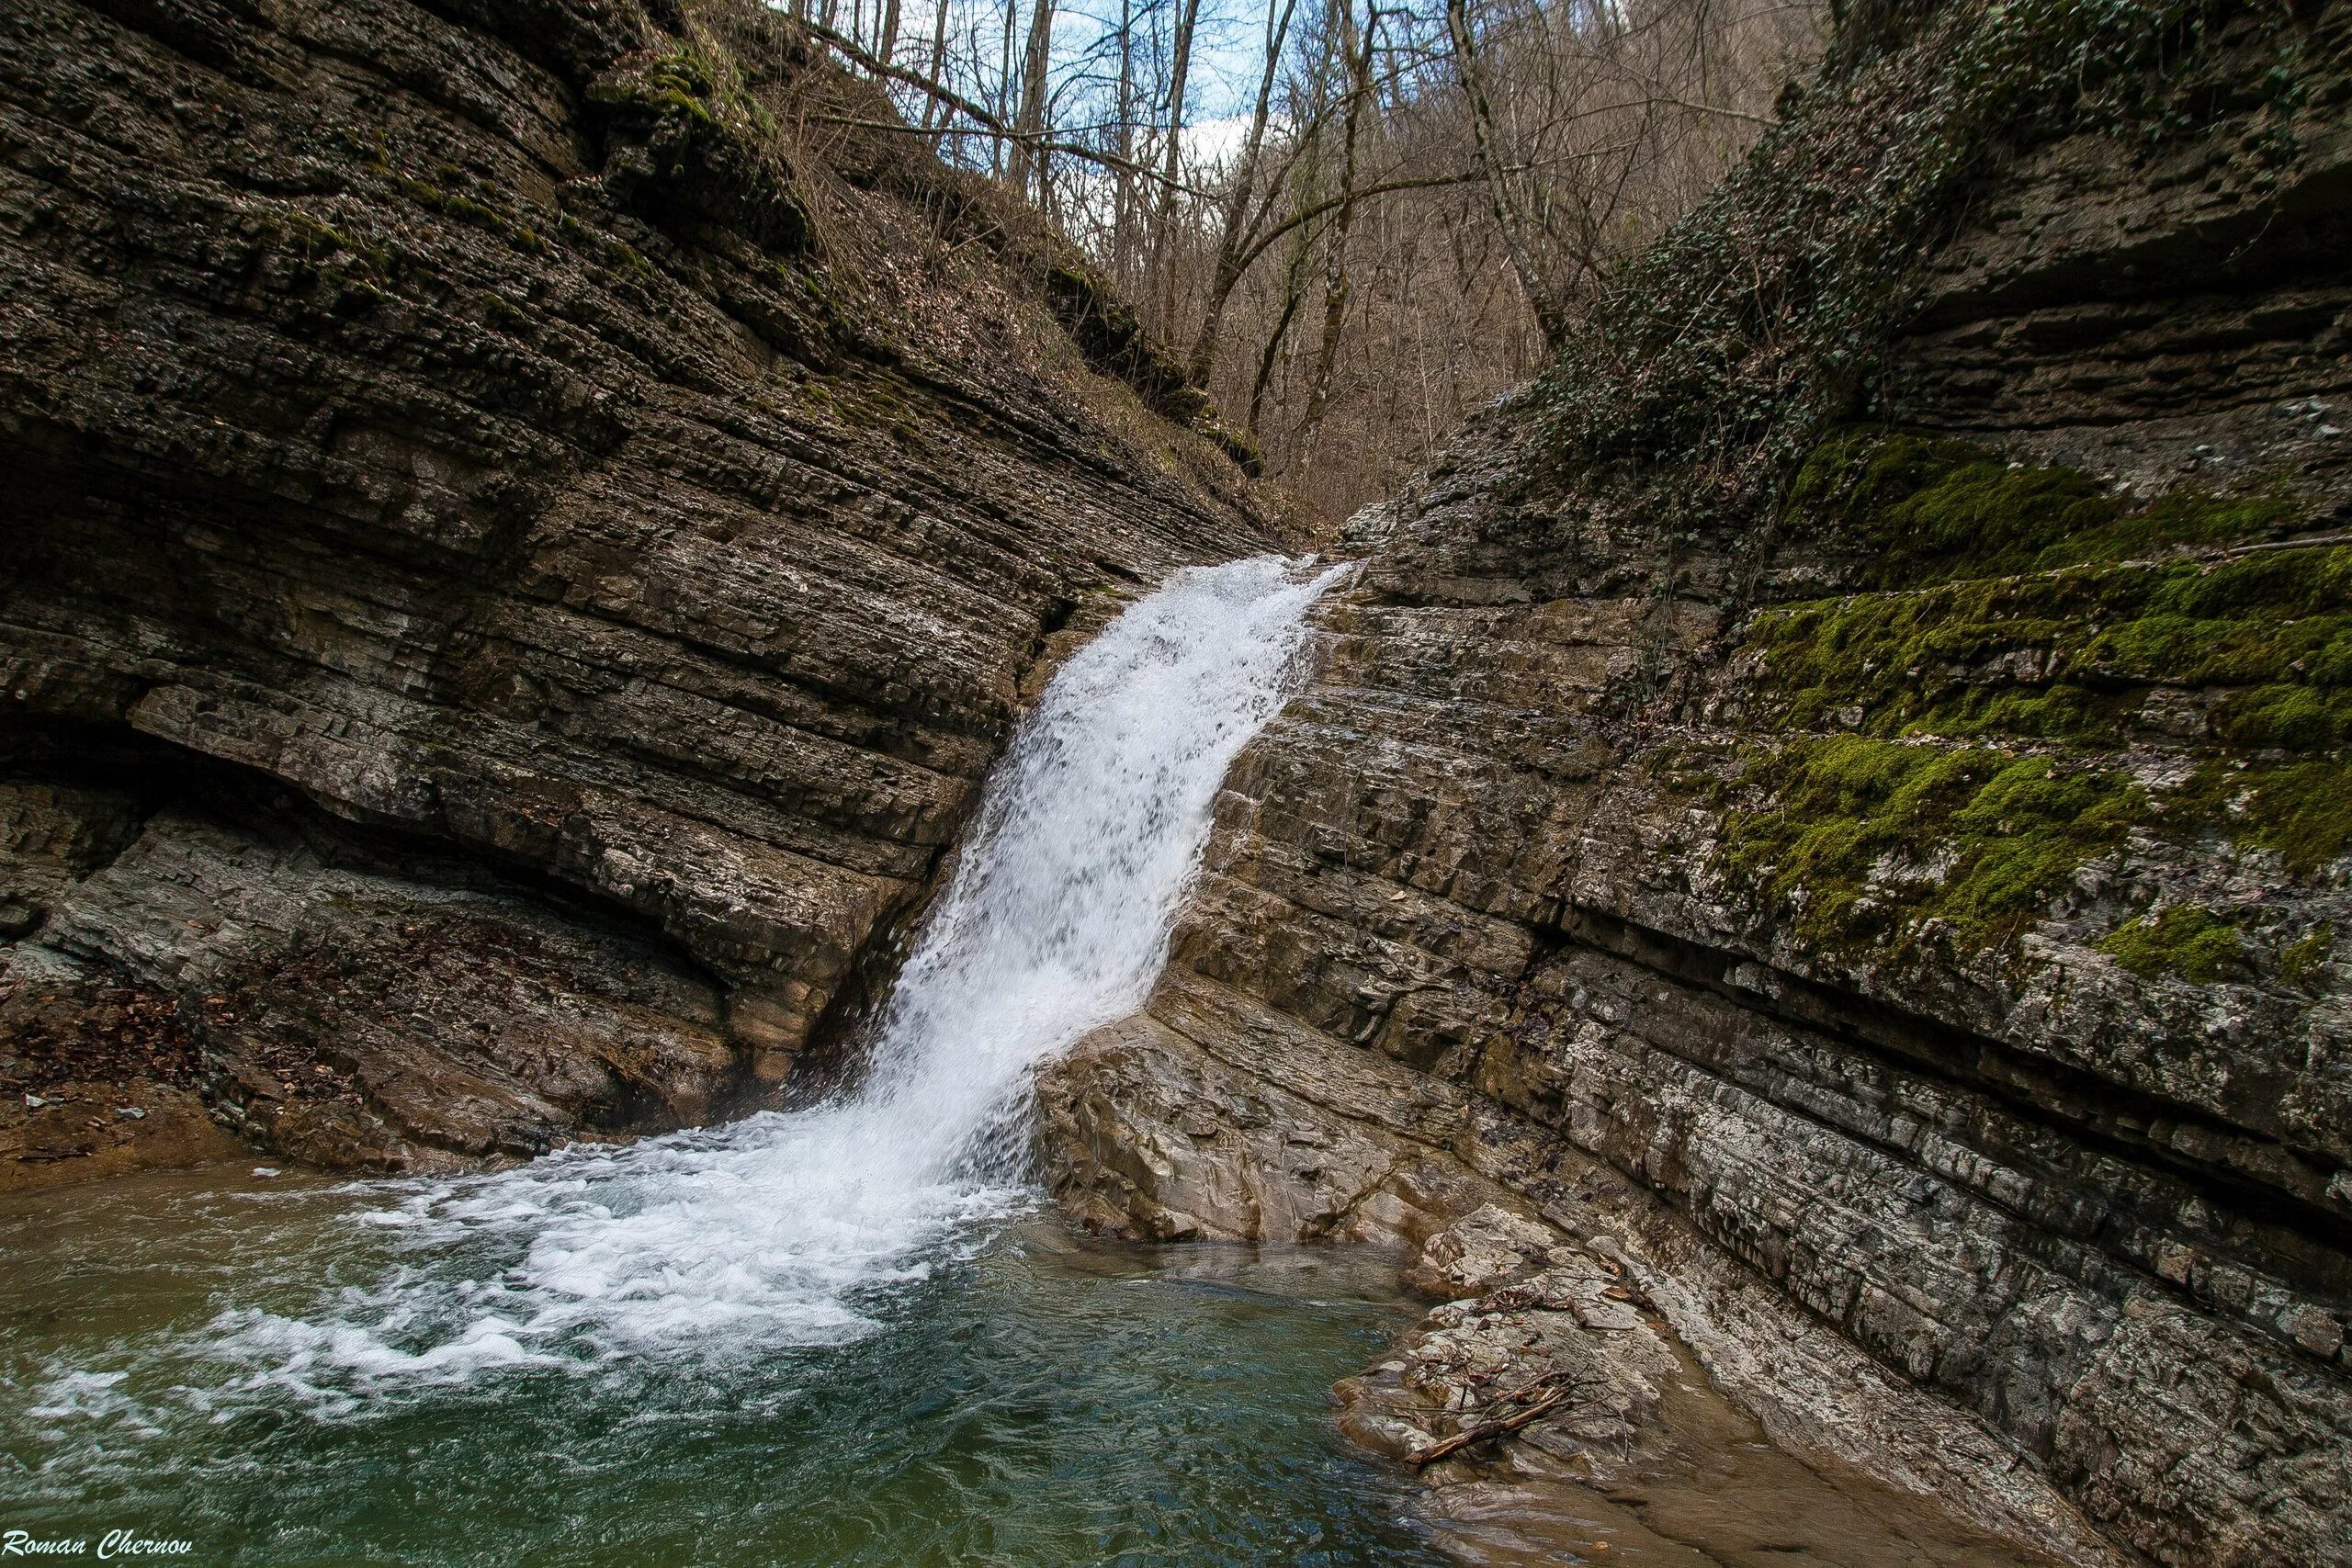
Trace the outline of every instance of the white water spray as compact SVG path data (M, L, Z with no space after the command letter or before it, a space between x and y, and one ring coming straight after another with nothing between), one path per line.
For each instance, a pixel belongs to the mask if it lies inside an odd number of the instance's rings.
M1021 1177L1034 1065L1140 1005L1163 960L1172 919L1206 840L1216 792L1233 758L1277 711L1295 682L1308 607L1344 568L1312 575L1279 558L1184 570L1123 615L1057 672L993 776L956 876L928 920L873 1035L873 1072L860 1091L820 1106L613 1149L571 1149L497 1176L422 1185L371 1223L399 1228L408 1266L300 1317L246 1309L221 1314L209 1331L213 1350L246 1365L243 1388L287 1387L328 1412L355 1407L374 1389L462 1381L483 1368L825 1343L865 1332L878 1292L925 1274L931 1261L1028 1200Z

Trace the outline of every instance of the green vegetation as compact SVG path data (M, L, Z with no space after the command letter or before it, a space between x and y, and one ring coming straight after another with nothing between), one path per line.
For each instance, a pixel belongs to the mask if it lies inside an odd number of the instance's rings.
M1982 948L2005 945L2085 862L2118 847L2133 829L2181 842L2217 838L2278 852L2290 874L2309 875L2352 850L2352 771L2338 751L2352 737L2352 549L2267 552L2222 563L2081 568L1802 606L1760 616L1753 636L1766 656L1757 687L1788 726L1844 725L1859 733L1795 740L1750 767L1742 786L1770 793L1768 807L1727 818L1724 862L1784 905L1799 936L1827 948L1876 943L1899 957L1928 917L1950 921L1955 942ZM2228 692L2205 711L2210 731L2185 782L2154 792L2101 765L2156 683ZM2241 952L2235 926L2183 906L2126 925L2101 945L2133 973L2211 984ZM2282 976L2316 970L2333 937L2281 953ZM2021 738L2056 744L2057 755L2019 755L2001 743ZM1930 735L1967 740L1956 749L1915 739Z
M777 83L772 68L781 60L786 22L758 6L697 3L684 6L684 39L661 50L640 51L594 79L585 91L588 101L605 110L630 146L629 155L607 168L606 182L662 221L689 213L722 224L769 250L799 251L812 239L809 213L793 191L795 159L792 138L754 91Z
M2088 476L1931 436L1865 428L1822 434L1869 407L1869 378L1887 334L1917 304L1917 260L1947 233L1994 160L2067 133L2107 133L2126 158L2210 118L2217 91L2254 115L2266 168L2293 163L2299 85L2329 47L2273 0L2256 11L2188 0L2013 0L2011 4L1875 7L1852 17L1819 81L1785 106L1744 166L1659 243L1610 277L1531 394L1547 451L1568 487L1627 493L1660 534L1657 592L1670 594L1686 551L1730 547L1727 597L1736 604L1775 537L1834 536L1866 561L1860 596L1772 610L1752 623L1754 718L1795 734L1755 752L1715 798L1725 808L1716 865L1747 883L1806 946L1900 964L1927 942L1997 951L2046 914L2079 869L2139 832L2276 850L2292 873L2308 874L2351 847L2352 552L2312 547L2195 559L2278 536L2302 519L2290 497L2178 494L2143 507ZM2188 977L2226 973L2246 935L2210 910L2143 916L2110 939L2126 965ZM2187 740L2188 778L2167 788L2145 788L2113 760L2125 744L2165 735ZM2247 100L2242 62L2250 39L2275 52L2276 67ZM2150 713L2159 687L2189 694Z
M630 107L758 145L775 141L779 132L773 119L743 86L741 73L723 47L707 43L683 42L665 51L639 56L626 68L600 78L589 88L590 100L609 107Z
M2295 519L2286 502L2184 497L2135 512L2069 469L2012 466L1972 446L1914 436L1845 436L1824 445L1802 472L1787 503L1799 522L1821 521L1873 549L1881 581L1927 584L1792 606L1758 615L1750 631L1760 717L1791 730L1849 730L1838 740L1796 740L1751 771L1750 783L1774 788L1769 810L1735 817L1725 852L1779 897L1804 902L1796 928L1817 940L1874 940L1919 916L1951 919L1958 941L1996 946L2081 864L2138 828L2180 842L2216 838L2278 852L2290 874L2310 874L2352 848L2352 547L2277 548L2210 560L2143 558L2173 547L2233 544ZM2207 982L2238 952L2236 929L2180 908L2122 927L2108 947L2128 969ZM2158 687L2196 694L2166 724L2173 734L2190 724L2191 776L2164 791L2133 787L2099 761L2149 728L2143 716ZM1868 882L1883 857L1950 857L1949 874L1890 892ZM1899 742L1928 736L1963 743L1961 750ZM2020 740L2057 754L2018 755Z
M289 241L300 247L306 260L322 263L338 255L347 258L335 270L344 275L358 274L380 277L389 276L395 268L394 257L385 247L362 242L345 231L311 215L289 208L277 215Z
M2235 924L2199 904L2182 904L2124 923L2098 944L2122 967L2145 979L2170 976L2199 985L2215 984L2242 953L2241 936Z
M720 123L712 107L716 85L712 70L692 48L683 47L655 59L643 72L637 95L639 101L669 112L684 115L715 128Z
M1832 439L1804 466L1787 505L1804 521L1821 520L1874 550L1881 580L1928 585L1793 606L1759 615L1749 636L1763 658L1756 686L1768 720L1793 729L1842 728L1870 739L1937 736L1987 745L2019 739L2107 753L2130 739L2156 687L2191 691L2198 700L2170 723L2202 727L2188 738L2201 761L2186 785L2137 799L2133 822L2179 839L2222 833L2243 845L2277 850L2291 871L2307 874L2352 844L2352 772L2338 754L2352 739L2352 547L2279 548L2205 560L2138 558L2173 547L2232 544L2297 520L2296 508L2278 499L2221 501L2189 494L2132 511L2071 469L2012 466L1966 443L1863 433Z
M2133 508L2086 474L2068 468L2015 463L1972 443L1905 433L1857 429L1838 434L1813 450L1792 484L1783 507L1784 520L1831 524L1871 553L1866 585L1881 588L2052 570L2058 567L2143 558L2171 547L2233 544L2257 537L2300 519L2305 509L2277 496L2225 499L2178 491L2145 508Z
M2324 921L2312 929L2306 936L2281 950L2279 966L2280 976L2287 984L2307 989L2313 987L2335 945L2335 929L2333 921Z
M1607 279L1601 299L1571 333L1534 391L1553 453L1575 469L1646 471L1674 514L1724 527L1763 517L1782 482L1837 410L1849 406L1878 344L1909 305L1908 281L1918 256L1945 231L1998 147L2018 148L2075 130L2109 129L2143 141L2162 133L2209 88L2197 42L2232 13L2199 0L2014 0L2003 5L1884 7L1848 28L1816 83L1791 98L1747 163L1658 243ZM2287 43L2261 98L2287 157L2305 44ZM2282 6L2264 23L2284 40L2301 37Z
M1728 791L1764 804L1725 813L1718 864L1747 880L1782 911L1797 937L1824 952L1871 950L1899 961L1918 946L1927 919L1944 921L1960 947L2001 948L2031 925L2081 865L2118 848L2134 829L2180 840L2223 835L2244 847L2277 851L2291 874L2309 874L2352 850L2352 770L2335 761L2262 766L2210 759L2178 787L2151 792L2113 768L1974 745L1959 749L1855 736L1797 739L1755 761ZM2102 946L2137 974L2165 973L2203 984L2240 950L2234 926L2226 940L2209 925L2177 910L2121 927ZM2333 942L2332 930L2323 942L2310 938L2281 953L2282 976L2313 973Z
M2352 770L2340 761L2301 762L2279 767L2249 769L2235 775L2243 814L2231 824L2235 840L2247 846L2278 851L2290 872L2306 875L2343 855L2352 845ZM2209 771L2220 773L2222 765L2213 764Z
M1625 494L1657 536L1656 591L1671 595L1688 551L1728 548L1725 596L1736 604L1759 578L1784 490L1833 422L1869 408L1869 383L1886 337L1918 304L1917 263L1951 228L1996 160L2066 134L2107 132L2126 157L2209 117L2217 92L2245 102L2241 44L2251 35L2274 50L2276 65L2254 93L2262 162L2292 164L2301 83L2325 77L2329 47L2279 0L2231 8L2209 0L2009 0L2003 4L1873 6L1849 15L1817 79L1789 94L1747 161L1657 243L1606 276L1525 399L1555 485ZM2144 515L2119 528L2184 539L2258 527L2261 520L2199 508L2195 516ZM1658 693L1669 664L1660 616L1636 676L1621 684L1621 700L1637 704ZM1944 495L1948 544L1973 507L2017 497ZM2037 498L2044 506L2085 502L2103 513L2106 498L2063 485Z
M2352 548L2270 551L2210 565L2192 562L2069 569L2037 576L1944 583L1929 589L1804 604L1758 615L1750 636L1765 656L1760 685L1782 724L1811 728L1844 714L1846 727L1876 735L2010 736L2089 746L2116 745L2154 685L2222 691L2205 719L2211 739L2241 749L2326 754L2352 740Z
M445 190L430 183L409 176L395 175L392 183L405 195L421 205L497 233L510 243L537 255L548 249L545 241L535 230L462 193Z
M1855 737L1795 741L1756 764L1741 784L1771 788L1770 807L1725 817L1723 863L1754 881L1786 911L1796 935L1830 950L1876 945L1899 957L1920 940L1922 920L1941 920L1964 947L1998 947L2030 922L2083 863L2117 846L2146 811L2145 795L2122 774L1983 748L1951 750Z
M2292 871L2308 874L2352 847L2352 793L2342 767L2326 762L2244 769L2210 762L2180 788L2152 795L2118 771L1977 747L1958 750L1857 737L1798 740L1752 764L1736 789L1770 792L1765 807L1725 814L1719 863L1758 888L1801 941L1815 949L1901 962L1916 953L1939 921L1959 948L2003 949L2040 917L2083 863L2119 848L2134 829L2182 836L2223 829L2245 845L2278 850ZM2098 945L2142 978L2169 976L2201 985L2222 979L2246 949L2237 923L2193 904L2129 920ZM2323 925L2278 953L2279 978L2308 987L2334 947L2334 927Z
M642 281L650 282L659 279L660 272L643 254L616 236L590 227L567 212L559 215L559 230L567 239L594 254L597 259L609 263L615 262Z

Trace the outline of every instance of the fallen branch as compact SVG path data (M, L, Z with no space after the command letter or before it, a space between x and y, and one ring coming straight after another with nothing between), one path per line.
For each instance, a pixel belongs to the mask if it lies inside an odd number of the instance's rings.
M1535 1402L1508 1416L1468 1427L1445 1439L1408 1455L1408 1461L1418 1469L1449 1457L1470 1445L1490 1438L1517 1433L1574 1398L1585 1384L1565 1385L1567 1373L1554 1371L1498 1397L1497 1404L1510 1404L1542 1392Z

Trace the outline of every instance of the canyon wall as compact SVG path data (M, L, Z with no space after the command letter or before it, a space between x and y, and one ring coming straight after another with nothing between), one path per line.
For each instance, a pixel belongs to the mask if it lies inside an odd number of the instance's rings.
M1503 1343L1652 1327L1800 1451L1843 1458L2062 1559L2340 1563L2352 1535L2352 987L2338 938L2351 914L2352 141L2346 8L2017 0L1849 6L1833 58L1716 197L1619 278L1547 375L1344 541L1364 566L1324 607L1321 674L1235 770L1198 895L1148 1012L1099 1033L1046 1078L1046 1151L1058 1191L1095 1224L1162 1238L1387 1239L1427 1249L1415 1273ZM432 1170L704 1120L770 1097L852 1018L922 901L1023 699L1055 653L1172 567L1269 547L1227 439L1119 305L1038 227L889 130L879 96L810 60L784 24L718 0L29 0L0 17L0 411L8 569L0 589L0 1077L18 1168L98 1168L147 1135L185 1153L217 1115L250 1141L332 1165ZM1408 1355L1351 1391L1350 1430L1407 1450L1463 1417Z
M0 478L7 514L0 627L0 1077L45 1103L0 1114L21 1166L58 1166L210 1108L254 1141L325 1163L401 1171L532 1155L567 1135L691 1124L766 1094L854 1008L954 838L1042 660L1176 566L1268 548L1269 530L1195 394L1036 220L935 162L875 91L811 59L786 24L757 6L626 0L29 1L0 23Z
M1831 61L1724 191L1625 276L1548 377L1486 420L1416 490L1350 525L1362 576L1326 603L1321 676L1237 765L1197 899L1148 1013L1096 1035L1046 1079L1046 1156L1066 1201L1104 1227L1162 1237L1382 1238L1460 1256L1463 1216L1528 1224L1576 1253L1559 1308L1624 1298L1673 1326L1722 1385L1805 1452L1846 1457L2065 1560L2264 1564L2352 1562L2352 114L2346 6L1855 6ZM1403 1359L1363 1387L1403 1450L1464 1425L1462 1382L1414 1392ZM1479 1310L1524 1314L1557 1280L1540 1273ZM1509 1269L1440 1280L1442 1293L1477 1295ZM1431 1330L1460 1349L1463 1308Z

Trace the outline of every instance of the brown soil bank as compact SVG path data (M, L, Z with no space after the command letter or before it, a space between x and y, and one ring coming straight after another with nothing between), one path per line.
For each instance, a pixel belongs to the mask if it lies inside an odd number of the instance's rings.
M1037 662L1173 567L1267 548L1268 534L1199 399L1043 231L896 135L841 129L890 112L757 6L653 0L27 1L0 15L0 435L6 566L0 579L0 1077L14 1097L71 1082L197 1090L250 1138L326 1164L415 1170L529 1155L569 1134L673 1127L767 1089L854 1003L967 814ZM137 1095L26 1109L16 1157L55 1172L112 1143ZM167 1066L119 1047L129 994Z
M1366 570L1326 606L1323 674L1237 765L1201 894L1148 1015L1101 1034L1048 1077L1048 1151L1066 1198L1101 1224L1161 1236L1393 1236L1430 1247L1420 1277L1454 1297L1395 1362L1345 1387L1351 1429L1403 1453L1512 1411L1511 1393L1555 1372L1581 1392L1516 1450L1591 1478L1650 1441L1676 1348L1624 1348L1668 1332L1779 1439L1861 1467L2061 1559L2259 1565L2352 1562L2352 7L2019 2L1856 6L1830 62L1717 197L1623 276L1550 372L1410 492L1351 525ZM1476 1268L1464 1224L1517 1231Z

